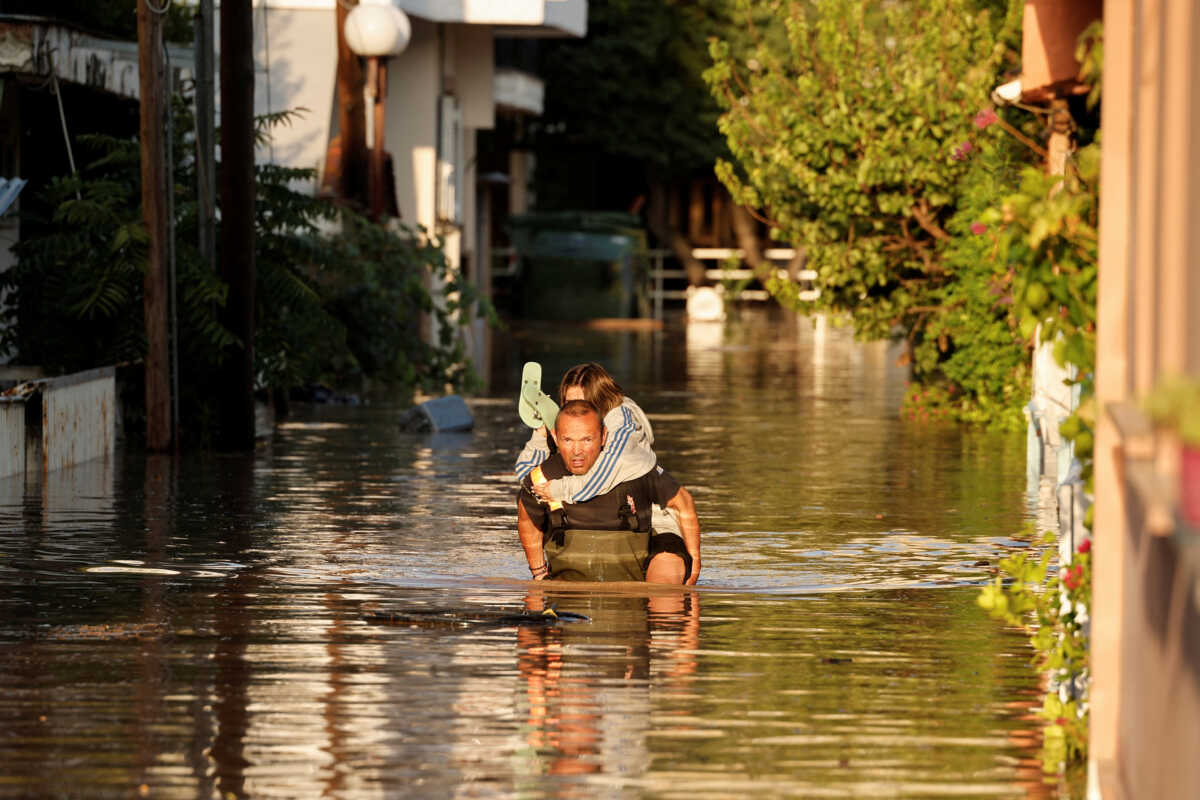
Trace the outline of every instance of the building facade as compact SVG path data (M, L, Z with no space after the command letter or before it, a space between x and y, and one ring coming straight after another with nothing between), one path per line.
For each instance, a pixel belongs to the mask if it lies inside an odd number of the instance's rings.
M489 207L492 193L501 191L510 213L524 211L532 160L525 152L510 153L507 174L479 173L477 151L478 135L495 127L498 114L536 116L541 113L542 83L534 73L512 67L496 68L495 41L527 38L580 37L586 34L587 0L393 0L411 21L411 38L405 50L388 60L384 149L390 156L390 175L400 221L440 237L452 269L462 270L484 296L491 295ZM331 141L336 135L337 0L256 0L254 9L256 81L256 114L305 109L290 125L276 127L271 143L261 148L258 157L283 165L317 170L314 192L322 185ZM469 347L476 363L486 363L487 335L482 321L470 325ZM369 145L373 127L368 124Z

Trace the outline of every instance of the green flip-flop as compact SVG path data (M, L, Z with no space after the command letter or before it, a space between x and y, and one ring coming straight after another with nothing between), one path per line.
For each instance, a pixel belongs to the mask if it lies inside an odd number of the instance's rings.
M555 402L541 390L542 367L539 362L526 362L523 367L522 380L518 401L518 409L520 417L527 426L535 429L543 425L552 428L554 424L559 408Z

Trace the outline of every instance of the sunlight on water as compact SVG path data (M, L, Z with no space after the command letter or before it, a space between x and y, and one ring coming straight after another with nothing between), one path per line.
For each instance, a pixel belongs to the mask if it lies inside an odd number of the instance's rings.
M855 345L846 330L748 313L724 326L670 327L664 332L595 332L577 326L518 330L494 367L491 396L471 401L476 430L457 434L403 434L394 405L300 408L252 458L192 454L180 461L134 455L49 476L40 486L0 484L0 730L0 796L174 797L848 797L1050 797L1037 766L1036 684L1021 637L998 627L975 608L973 596L1026 518L1021 440L899 422L905 376L886 346ZM515 413L515 389L524 359L542 360L548 383L579 360L602 360L651 416L661 463L695 494L704 533L704 569L698 590L531 585L516 537L512 462L527 433ZM546 625L548 607L564 620Z

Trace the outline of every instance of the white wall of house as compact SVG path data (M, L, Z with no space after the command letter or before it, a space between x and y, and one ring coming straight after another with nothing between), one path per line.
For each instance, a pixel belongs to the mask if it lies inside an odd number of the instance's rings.
M437 25L414 18L412 22L412 39L405 51L389 60L385 148L393 154L398 207L402 221L433 230L435 221L435 200L433 190L435 183L438 140L439 54L439 34Z
M337 47L335 6L313 7L312 3L258 3L253 10L254 21L255 115L306 108L290 125L278 125L272 131L271 142L259 148L258 159L298 168L322 170L334 111Z
M480 268L480 260L487 257L486 242L479 242L476 154L476 132L495 127L497 86L494 65L494 36L582 36L586 31L587 0L395 0L408 13L412 29L410 43L402 53L388 60L384 149L391 154L398 209L402 223L421 228L441 239L452 269L471 264L471 273L486 282L488 271ZM274 129L272 143L259 148L258 158L280 164L318 170L312 189L318 187L334 119L337 47L336 0L256 0L254 11L256 80L255 103L258 114L305 107L304 117ZM524 210L530 160L518 158L514 183L520 196L514 207ZM475 326L471 352L481 362L487 346L481 326ZM540 91L540 82L528 75L526 82ZM374 128L367 119L368 137ZM488 285L477 287L490 295Z

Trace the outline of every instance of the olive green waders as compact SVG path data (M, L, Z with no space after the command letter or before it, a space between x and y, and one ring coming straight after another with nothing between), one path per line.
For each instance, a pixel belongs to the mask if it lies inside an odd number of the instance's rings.
M550 570L548 578L569 581L644 581L649 557L650 532L565 529L552 534L544 541L544 551Z

